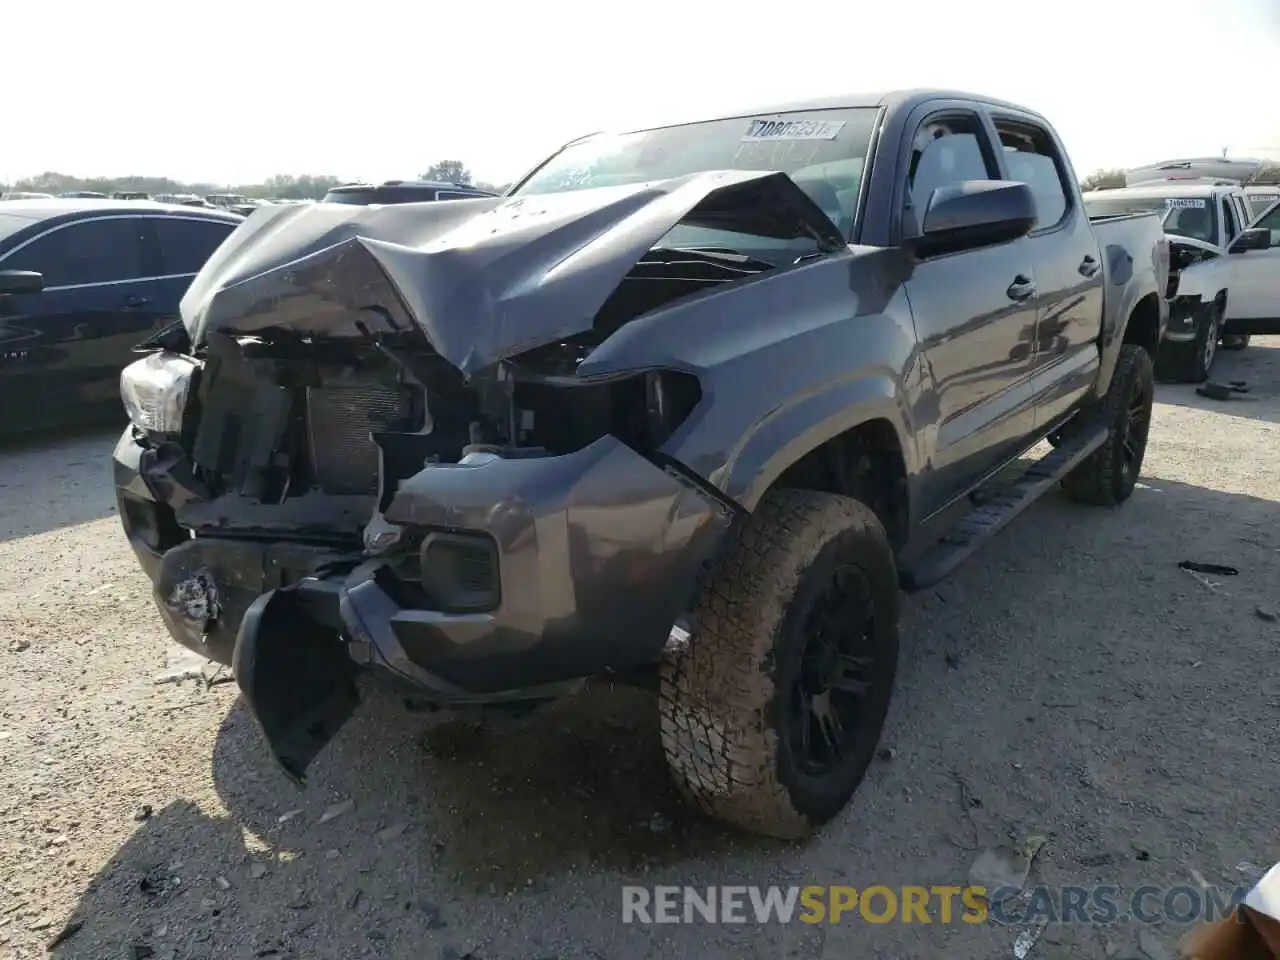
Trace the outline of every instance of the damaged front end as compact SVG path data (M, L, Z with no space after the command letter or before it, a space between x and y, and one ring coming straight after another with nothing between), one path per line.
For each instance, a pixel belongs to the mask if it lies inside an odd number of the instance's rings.
M1227 291L1226 263L1222 259L1220 250L1211 244L1193 238L1170 235L1170 269L1166 295L1170 305L1170 318L1165 338L1169 342L1183 343L1194 340L1199 330L1205 328L1219 295Z
M655 664L674 622L688 607L739 508L664 450L697 419L704 399L696 373L677 366L577 376L581 363L620 327L675 303L845 248L831 221L783 174L712 173L653 184L545 196L378 208L284 207L250 218L215 255L182 302L186 328L171 331L121 377L132 424L117 446L115 467L122 520L172 635L186 645L233 665L237 681L285 770L297 779L357 704L354 679L360 667L378 667L435 703L454 705L536 700L556 695L591 677ZM811 253L779 260L720 248L668 249L659 243L675 226L689 224L810 245Z

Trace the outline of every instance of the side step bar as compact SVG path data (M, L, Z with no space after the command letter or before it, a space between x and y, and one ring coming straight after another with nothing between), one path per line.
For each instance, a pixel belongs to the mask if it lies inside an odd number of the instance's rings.
M1084 429L1029 467L1016 483L984 500L945 534L937 543L918 559L900 571L901 588L908 592L922 589L941 581L1089 456L1107 441L1109 430L1105 425L1094 425Z

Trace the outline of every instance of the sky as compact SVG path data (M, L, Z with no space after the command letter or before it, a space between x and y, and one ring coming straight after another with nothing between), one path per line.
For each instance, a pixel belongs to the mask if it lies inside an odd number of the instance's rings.
M476 0L454 5L363 0L352 6L284 0L116 0L107 9L76 0L48 0L24 7L31 22L3 38L8 93L0 143L0 182L49 170L80 176L142 174L224 184L259 182L270 174L330 174L346 179L414 178L439 159L461 159L478 181L510 182L572 137L814 96L925 86L957 88L1010 100L1040 111L1059 129L1078 175L1180 156L1221 154L1280 157L1276 67L1280 60L1280 0L952 0L805 0L796 4L743 0L650 0L642 5L568 0ZM25 93L13 78L33 78Z

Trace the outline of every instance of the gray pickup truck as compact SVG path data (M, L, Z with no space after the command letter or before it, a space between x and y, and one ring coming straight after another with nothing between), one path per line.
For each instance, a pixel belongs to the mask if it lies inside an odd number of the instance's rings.
M182 322L142 345L149 352L121 374L130 422L113 455L121 519L173 637L190 648L228 663L279 764L296 781L357 706L357 675L382 674L435 705L523 710L603 677L655 687L662 742L678 787L704 811L763 834L799 837L842 810L875 753L895 680L900 593L936 582L1043 493L1058 485L1080 502L1110 506L1129 498L1142 465L1152 409L1152 356L1167 320L1168 251L1157 214L1089 222L1064 147L1043 117L1013 105L960 93L916 91L798 103L680 125L584 138L557 151L502 197L420 205L267 207L246 220L210 260L182 301ZM1045 438L1053 450L1005 485L985 482Z

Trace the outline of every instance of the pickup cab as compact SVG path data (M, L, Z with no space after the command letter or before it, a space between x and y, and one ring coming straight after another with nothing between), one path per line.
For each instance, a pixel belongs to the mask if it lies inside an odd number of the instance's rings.
M875 754L897 672L900 593L936 583L1050 489L1107 508L1131 497L1143 462L1153 406L1152 357L1167 319L1168 247L1156 213L1089 221L1066 150L1045 118L1018 105L958 92L909 91L810 101L577 140L556 151L503 196L425 204L275 206L254 214L214 255L183 298L181 320L120 378L130 424L113 453L120 517L170 633L182 644L232 665L237 682L282 770L297 782L358 705L356 676L375 671L436 706L522 710L575 691L594 676L654 687L663 749L676 784L699 809L762 834L798 837L842 810ZM1052 449L1016 479L1003 469L1046 438Z
M1280 285L1275 282L1276 255L1262 216L1254 216L1247 189L1237 184L1159 181L1128 188L1092 191L1084 194L1084 205L1094 219L1120 213L1154 211L1161 214L1171 245L1171 272L1175 281L1168 293L1171 304L1171 320L1157 359L1157 374L1166 378L1198 383L1209 376L1219 344L1225 349L1240 350L1248 346L1253 333L1280 332Z

